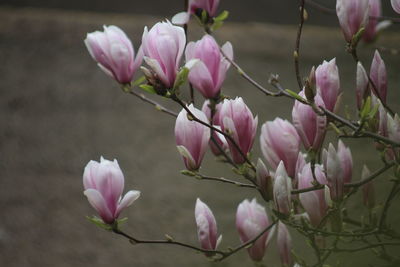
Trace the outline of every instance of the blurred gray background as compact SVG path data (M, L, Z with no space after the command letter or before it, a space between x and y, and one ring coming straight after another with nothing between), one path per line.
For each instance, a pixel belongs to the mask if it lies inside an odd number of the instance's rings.
M178 247L150 245L133 246L123 239L90 224L84 217L95 213L82 194L82 171L88 161L103 156L109 159L117 158L126 178L126 190L135 189L142 191L142 197L122 214L130 219L123 229L139 238L158 239L167 233L181 241L197 244L194 211L195 200L199 196L213 210L224 238L222 248L239 244L234 222L236 207L245 198L252 198L256 195L253 191L211 182L192 180L178 174L184 166L176 150L173 132L174 120L133 97L122 93L117 84L102 73L87 52L83 42L87 32L101 29L102 25L116 24L125 30L137 48L145 25L150 27L162 19L169 18L182 9L183 1L150 0L146 1L31 1L3 0L0 5L0 205L2 213L0 223L0 266L16 267L89 266L252 266L244 250L219 264L211 264L201 255ZM297 1L257 0L246 1L222 1L220 10L231 10L231 16L225 26L215 34L220 44L228 40L232 42L237 62L257 80L266 86L270 73L279 73L284 87L297 90L292 57L295 39L297 19ZM342 112L346 105L354 106L355 64L344 51L345 45L335 17L309 9L309 20L305 26L301 49L301 72L304 77L312 66L335 57L339 66L344 100ZM224 93L233 97L237 95L243 96L261 124L278 116L290 120L292 100L267 98L239 77L234 70L230 71L224 86ZM373 142L347 139L345 143L351 146L355 160L354 180L359 179L361 164L366 163L372 171L380 166L378 156L373 156ZM399 26L395 25L381 35L376 44L360 44L360 57L368 69L376 47L400 49ZM399 110L399 55L383 51L382 56L387 63L389 82L389 103L395 110ZM330 262L345 262L340 266L361 266L382 264L370 252L354 255L340 254ZM235 177L229 167L217 162L209 152L205 158L202 170L203 174ZM295 242L295 251L309 259L313 259L311 251L292 229ZM350 207L356 219L366 212L361 205L360 195L355 195ZM272 243L264 260L269 266L279 266L276 248ZM190 26L189 38L194 41L203 35L195 21ZM389 177L382 177L378 185L380 191L387 189ZM254 146L253 160L261 157L258 139ZM178 112L178 107L155 96L151 96ZM400 223L398 212L391 220L393 225ZM394 16L393 12L385 6L385 15ZM197 94L197 106L201 107L203 99ZM320 1L333 8L335 1ZM356 115L354 108L348 108L349 115ZM378 202L383 202L383 196L378 196Z

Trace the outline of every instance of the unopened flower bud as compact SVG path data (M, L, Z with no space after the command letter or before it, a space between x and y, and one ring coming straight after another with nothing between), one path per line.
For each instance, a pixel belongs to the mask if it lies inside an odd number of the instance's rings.
M242 243L244 243L254 238L262 232L269 224L269 220L264 207L257 203L256 198L251 201L246 200L239 204L236 215L236 227L239 233L240 239ZM264 256L266 248L266 243L268 236L268 231L259 238L254 243L251 247L247 249L248 252L251 259L255 261L261 261Z
M206 11L208 16L212 18L216 15L216 13L219 3L220 0L190 0L188 6L188 11L186 12L181 12L175 15L172 19L172 23L179 25L187 24L190 18L190 15L195 14L197 14L202 11Z
M341 27L346 41L350 43L354 35L366 24L368 20L368 16L369 2L368 0L336 0L336 11L339 21Z
M315 77L316 75L316 82L317 92L321 97L325 105L326 109L333 112L337 109L337 105L338 99L340 92L340 81L338 68L336 64L336 60L335 58L328 62L325 61L317 67Z
M142 63L143 55L142 49L140 47L135 58L135 52L132 43L123 31L118 26L104 26L104 32L97 31L92 33L88 33L86 38L84 41L89 52L93 59L97 61L100 68L108 75L113 78L121 84L127 84L131 82L136 71Z
M285 169L285 167L283 161L281 161L278 166L277 171L276 169L275 175L273 191L275 204L276 208L280 213L284 214L289 215L291 211L291 193L292 187L291 180L288 175Z
M220 117L221 127L223 131L231 135L231 136L235 142L239 147L244 155L246 155L251 151L256 133L257 129L258 121L258 117L253 117L252 113L245 103L241 97L237 97L236 99L232 100L225 99L222 105L220 112ZM240 164L245 162L245 158L241 154L233 143L228 140L227 139L229 147L233 160L236 164Z
M196 202L195 209L195 221L196 219L198 238L202 249L211 250L215 250L218 246L222 239L222 234L218 238L217 226L215 218L212 212L208 206L198 198Z
M175 126L175 135L177 147L179 152L182 156L187 169L193 171L197 170L200 166L203 158L206 151L207 147L210 137L210 132L209 128L195 121L188 120L188 115L187 110L183 109L178 115ZM188 107L195 117L204 122L208 122L206 115L201 111L197 109L192 105Z
M340 201L343 197L344 186L343 175L343 171L340 159L333 145L329 144L328 150L324 149L323 153L324 163L324 167L326 171L328 184L330 191L331 198L335 201Z
M386 103L387 93L388 84L387 73L385 63L381 57L379 52L380 51L376 50L374 56L371 66L370 71L370 77L373 84L373 87L378 91L376 92L375 93L373 89L374 94L378 93L379 95L380 96L377 95L383 103Z
M277 238L277 245L279 253L282 266L292 266L292 258L291 254L292 246L292 242L290 234L286 226L286 225L281 222L278 223Z
M361 110L363 103L363 102L370 93L369 88L369 79L367 74L361 62L358 62L357 65L356 87L356 92L357 106L359 110Z
M134 202L140 195L140 191L132 190L128 192L122 197L124 186L124 176L118 164L117 160L112 161L106 160L101 156L100 162L94 161L90 161L85 167L83 176L84 194L88 199L89 203L94 207L105 224L111 224L115 221L123 210Z
M375 192L374 183L372 179L371 181L370 181L362 186L363 200L364 205L368 208L371 209L375 207ZM366 165L364 165L362 170L361 179L363 180L369 177L370 175L370 171Z
M257 184L265 200L272 200L273 198L273 183L272 178L268 170L265 165L261 159L258 159L256 169L256 178Z

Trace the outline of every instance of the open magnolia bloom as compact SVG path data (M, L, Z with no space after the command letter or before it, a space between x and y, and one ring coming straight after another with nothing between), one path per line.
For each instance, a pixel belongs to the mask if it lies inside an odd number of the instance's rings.
M91 161L86 165L83 176L84 193L87 197L89 202L96 210L105 224L112 224L117 219L122 211L136 200L140 195L140 191L132 190L126 193L124 197L122 197L124 186L124 176L118 164L117 160L112 161L106 160L101 156L100 162L95 161Z

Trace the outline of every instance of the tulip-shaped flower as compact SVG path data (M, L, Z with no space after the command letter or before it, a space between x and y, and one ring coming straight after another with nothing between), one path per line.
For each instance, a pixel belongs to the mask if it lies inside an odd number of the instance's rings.
M382 15L381 4L381 0L369 0L369 14L368 12L369 19L365 26L365 30L363 35L363 39L367 42L370 42L374 40L377 32L378 18Z
M352 175L353 163L352 156L350 148L345 146L343 142L339 139L337 153L341 163L342 169L343 179L344 183L350 183L352 179Z
M130 40L122 30L116 26L104 26L104 32L97 31L92 33L89 33L84 41L89 52L93 59L98 62L98 66L108 75L123 85L131 82L135 72L142 63L143 55L142 50L140 47L135 59L135 54L133 46Z
M264 207L257 203L256 198L251 201L245 200L239 204L236 215L236 227L239 233L240 239L243 244L254 238L258 235L265 229L269 226L269 220ZM260 237L257 240L251 247L247 249L249 254L250 258L255 261L261 261L264 256L266 248L266 243L268 236L268 230Z
M325 134L327 121L325 116L318 116L310 106L303 104L296 100L292 112L292 117L293 123L299 135L306 150L313 149L317 151L320 147L324 138ZM325 105L321 97L317 94L314 98L315 104L318 106L325 106ZM304 97L304 91L300 92L300 96Z
M198 198L196 202L195 209L195 217L197 228L198 238L202 248L208 250L215 250L223 238L221 234L218 238L217 235L217 226L215 218L212 212L207 205Z
M391 3L394 11L400 14L400 0L391 0Z
M172 23L179 25L182 25L188 23L191 14L200 14L200 16L203 10L207 12L209 17L215 17L217 9L219 4L219 0L189 0L188 8L188 12L181 12L175 15L172 19Z
M257 129L258 122L258 118L257 116L254 118L252 113L245 103L241 97L237 97L236 99L232 100L225 99L222 105L220 112L220 118L221 126L222 130L230 135L243 153L245 156L249 153L252 148ZM233 160L237 164L245 163L245 159L240 153L232 142L228 140L229 147Z
M356 87L356 90L357 106L359 110L362 108L363 102L369 94L369 79L364 67L363 66L360 61L357 64Z
M396 113L394 117L393 117L389 114L387 114L387 125L388 137L392 140L396 142L400 142L400 119L398 115Z
M279 253L282 266L286 266L288 267L292 266L293 261L292 260L291 252L292 248L292 242L290 234L285 224L281 222L278 223L277 238L277 245Z
M326 177L328 182L328 186L330 191L330 195L331 199L335 201L339 201L343 198L344 186L344 172L345 166L342 166L342 162L334 146L330 142L328 150L323 149L323 158L324 168L326 172Z
M376 49L374 56L371 66L370 71L370 77L373 84L373 89L375 89L378 91L373 90L374 94L384 103L386 103L387 93L388 83L386 67L384 62L380 55L379 51L377 50ZM377 92L380 95L376 95Z
M230 62L221 54L219 46L211 35L205 35L202 39L196 42L191 42L187 45L185 54L187 63L188 62L193 59L198 59L200 60L191 70L189 74L189 80L193 85L206 98L213 98L218 97L222 84L226 78L226 73L230 66ZM222 50L227 57L232 60L233 58L233 51L231 43L227 42L222 46Z
M160 22L156 24L148 31L147 27L145 27L142 39L142 45L145 61L149 66L154 74L153 78L156 82L158 86L163 86L166 88L172 88L179 68L181 58L185 49L186 39L184 31L182 27L174 26L168 21L164 22Z
M94 207L105 224L111 224L116 220L122 211L124 209L130 205L140 196L140 191L132 190L126 193L124 197L121 199L124 187L124 176L116 160L112 161L106 160L101 157L100 162L94 161L90 161L85 167L83 176L84 194L88 199L89 203Z
M283 161L286 169L289 176L294 178L296 165L300 148L300 138L297 132L295 127L288 121L277 118L273 121L269 121L263 124L261 129L260 142L262 152L265 158L268 162L271 167L275 170L280 162Z
M220 133L213 131L212 138L213 136L214 141L210 139L209 145L210 145L211 150L214 155L218 156L222 154L221 150L217 147L219 146L224 152L228 150L229 148L228 144L225 137ZM222 106L221 102L215 106L215 113L211 122L211 111L209 106L211 101L207 100L206 100L203 105L202 110L209 120L215 128L221 129L220 115L220 111ZM214 143L215 140L217 144Z
M325 215L328 207L325 200L324 189L319 189L321 190L317 190L301 193L299 197L302 205L305 210L309 216L312 225L318 226L322 219ZM309 188L313 186L314 177L312 172L311 165L308 163L302 170L299 174L298 188L301 189ZM320 184L327 184L327 181L321 165L315 165L315 169L314 171L315 177Z
M368 22L369 2L368 0L337 0L336 5L336 11L342 31L347 42L351 42L354 35Z
M372 180L362 186L363 200L364 205L368 208L370 209L374 208L375 204L375 194L374 181ZM366 165L363 166L363 167L361 176L362 180L368 178L370 175L370 171Z
M336 64L336 60L335 58L328 62L325 61L317 67L316 72L316 83L317 91L320 95L325 105L326 109L333 112L337 109L336 105L340 92L340 84L339 73L338 68Z
M274 199L275 205L278 211L283 214L290 214L291 208L291 196L292 184L291 180L286 171L283 161L282 160L279 164L277 169L275 173L274 185L273 189Z
M188 170L193 171L198 170L200 166L206 150L210 137L210 132L209 128L197 122L189 120L187 111L184 108L178 115L175 126L175 135L177 147L179 152L182 156L186 167ZM208 122L206 115L201 111L197 109L191 104L188 108L192 113L195 117L204 122Z

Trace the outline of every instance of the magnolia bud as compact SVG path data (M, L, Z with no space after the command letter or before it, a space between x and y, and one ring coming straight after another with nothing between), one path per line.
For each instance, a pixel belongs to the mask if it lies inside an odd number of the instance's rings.
M225 99L222 105L220 112L220 122L222 123L221 127L223 131L229 134L242 151L244 155L248 154L252 148L257 129L258 122L258 118L257 116L254 118L252 113L245 103L241 97L237 97L236 99L232 100ZM233 160L237 164L241 164L245 162L245 159L236 148L234 144L227 139L229 147Z
M175 126L175 135L177 147L179 152L182 156L187 169L191 171L197 170L200 166L203 158L206 151L207 146L210 139L210 132L209 128L195 121L188 120L188 115L187 110L183 109L178 115ZM206 115L201 111L197 109L191 104L188 108L194 115L195 117L204 122L208 122Z
M384 62L380 55L378 50L376 50L374 56L371 66L370 73L370 77L374 87L377 91L378 92L374 92L374 94L378 93L379 95L380 100L384 103L386 103L387 93L388 82L387 75L386 67Z
M261 149L263 154L265 158L273 169L277 169L279 163L283 161L286 170L290 177L295 177L295 170L299 152L300 148L300 138L294 126L288 121L277 118L273 121L269 121L263 124L261 129L260 142Z
M118 164L117 160L112 161L106 160L101 156L100 162L90 161L85 167L83 176L84 194L88 199L89 203L95 208L104 223L111 224L115 221L123 210L134 202L140 195L140 191L132 190L128 192L122 197L124 186L124 176Z
M244 243L254 238L261 233L264 229L268 227L269 223L268 217L266 213L265 208L257 203L256 198L251 201L245 200L239 204L236 215L236 227L239 233L240 239L242 243ZM247 249L248 253L252 260L257 261L261 261L264 256L266 247L266 243L268 236L268 231L256 240L252 246Z
M179 69L180 61L184 51L186 43L186 37L183 28L173 25L168 21L166 22L160 22L156 24L148 31L147 27L145 27L142 39L142 45L145 58L144 56L145 61L155 74L160 83L166 88L172 88L173 86Z
M143 56L142 49L140 48L135 58L135 52L132 43L123 31L116 26L104 26L104 32L97 31L92 33L89 33L84 41L87 48L92 58L96 60L100 68L108 75L123 85L131 82L134 74L142 62Z
M188 11L186 12L181 12L175 15L172 19L172 23L179 25L187 24L190 18L191 13L192 14L197 14L202 11L206 11L208 16L213 18L216 14L216 13L219 3L220 0L191 0L190 2L189 0Z
M207 205L198 198L196 202L195 209L195 217L197 228L198 238L202 248L208 250L215 250L218 246L222 239L222 234L217 239L217 227L215 218L212 212Z
M277 240L277 244L279 252L281 262L283 266L292 266L292 258L291 254L292 246L292 242L290 234L286 226L286 225L281 222L278 223Z
M367 74L361 62L358 62L357 65L356 87L356 92L357 106L359 110L361 110L363 103L363 102L369 94L369 79Z
M372 179L371 181L370 181L362 186L363 200L364 205L368 208L370 209L374 208L375 204L375 192L374 183ZM363 180L369 177L370 176L370 172L367 166L365 165L364 165L362 170L361 179Z
M331 198L335 201L339 201L343 198L344 184L343 175L343 171L340 158L337 153L336 150L332 144L329 144L328 150L324 149L323 153L324 163L324 167L326 171L328 184L330 191Z
M340 92L340 84L339 73L338 68L336 64L336 60L335 58L328 62L326 61L317 67L316 72L316 80L317 92L321 97L324 103L326 108L330 111L335 112L336 106Z
M282 160L279 164L277 169L275 173L274 185L273 189L275 205L277 210L281 213L284 214L289 215L291 211L291 193L292 187L291 180L288 175L285 169L285 167L283 162Z
M339 21L341 27L346 41L351 43L353 36L368 22L368 17L369 1L365 0L336 0L336 11Z

